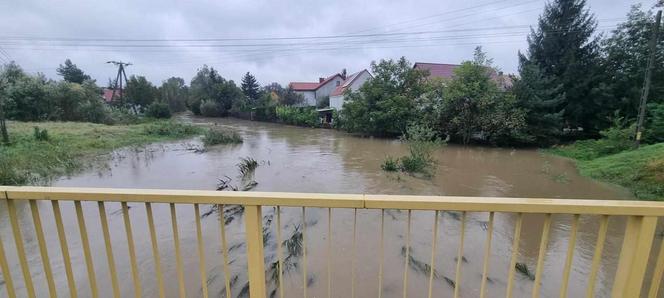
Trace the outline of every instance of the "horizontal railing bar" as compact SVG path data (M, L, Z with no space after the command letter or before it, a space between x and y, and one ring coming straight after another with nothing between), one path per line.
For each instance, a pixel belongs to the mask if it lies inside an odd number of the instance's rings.
M0 191L5 191L7 198L17 200L61 200L162 203L191 204L235 204L253 206L259 205L303 207L344 208L434 210L481 212L493 211L498 212L607 215L664 216L664 202L616 200L591 200L532 198L463 197L459 196L420 196L341 194L293 193L269 192L230 192L187 190L114 189L106 188L23 187L0 186Z

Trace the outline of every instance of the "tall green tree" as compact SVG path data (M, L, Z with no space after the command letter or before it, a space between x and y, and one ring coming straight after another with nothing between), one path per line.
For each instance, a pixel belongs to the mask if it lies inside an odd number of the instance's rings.
M138 76L132 75L129 79L126 86L125 91L125 95L127 99L128 104L137 112L144 112L147 107L157 99L158 91L156 87L149 81L143 76Z
M260 87L255 77L248 72L243 76L241 83L241 88L243 93L246 97L250 105L255 106L261 96Z
M5 114L5 104L6 96L5 91L7 86L6 81L1 75L0 78L0 134L2 138L2 144L9 144L9 138Z
M177 77L171 77L162 83L159 89L160 98L162 102L168 104L170 111L176 112L180 112L186 110L186 102L188 97L189 89L186 85L184 79Z
M192 80L190 86L190 108L196 114L201 114L201 104L205 102L214 102L218 111L218 115L223 116L227 115L232 109L239 109L244 103L242 90L231 80L224 79L214 68L204 65Z
M403 57L398 60L382 60L370 63L374 78L367 82L356 92L351 92L348 96L340 115L342 128L352 132L357 132L370 135L399 135L404 132L408 124L416 119L415 100L427 90L424 83L428 74L415 68Z
M539 74L548 80L552 80L548 100L561 99L561 103L554 112L563 111L563 117L564 125L575 128L580 126L591 133L595 133L601 129L600 123L603 119L598 119L605 104L597 89L601 78L598 71L599 59L599 38L593 35L596 27L596 22L593 15L586 9L586 0L555 0L546 4L545 9L538 22L538 27L531 30L528 40L528 52L521 57L521 69L525 71L531 71L531 67L537 67Z
M86 80L90 80L90 76L86 74L74 64L72 62L70 59L65 59L64 65L60 64L56 71L58 75L62 76L64 80L68 82L81 84Z
M644 11L640 5L633 5L627 16L627 20L617 26L610 36L602 42L604 58L602 68L607 77L608 88L614 99L611 108L618 110L629 119L636 118L649 54L649 45L655 20L654 13L650 10ZM652 82L650 91L649 102L664 103L664 39L660 36L655 54L655 60L651 78Z

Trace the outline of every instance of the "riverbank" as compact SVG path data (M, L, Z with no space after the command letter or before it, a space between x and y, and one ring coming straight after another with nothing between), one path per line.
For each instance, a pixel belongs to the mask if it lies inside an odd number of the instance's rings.
M601 156L588 151L589 149L575 144L548 149L547 152L575 160L578 169L581 175L627 187L640 200L664 200L664 143L650 145L641 146L638 150L628 150L613 154Z
M193 125L170 121L153 121L145 123L126 125L110 125L74 122L9 122L11 145L0 145L0 185L18 185L43 184L57 177L70 174L85 168L89 160L122 147L144 145L150 143L184 138L203 133L201 128ZM38 138L34 127L47 131Z

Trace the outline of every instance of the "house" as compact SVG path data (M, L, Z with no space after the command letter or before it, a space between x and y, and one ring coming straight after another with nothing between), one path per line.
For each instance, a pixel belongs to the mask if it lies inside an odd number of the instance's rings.
M105 103L110 103L120 97L120 93L124 90L120 89L121 90L115 90L115 96L113 96L114 89L108 88L104 88L103 90L102 97Z
M449 79L453 78L454 74L454 70L462 65L455 64L433 63L428 63L416 62L412 68L420 70L425 70L429 72L429 78L438 78ZM512 78L508 75L504 75L502 71L496 71L493 67L490 71L490 76L498 85L502 90L506 90L512 87L513 83Z
M345 98L344 97L344 93L348 90L352 91L356 91L367 81L374 77L365 69L350 75L346 79L339 87L338 85L330 95L329 107L333 109L340 110L342 109Z
M345 77L338 73L325 78L319 78L319 82L292 82L288 85L295 93L300 94L304 97L304 101L303 106L317 106L318 101L330 96L331 93L345 81Z

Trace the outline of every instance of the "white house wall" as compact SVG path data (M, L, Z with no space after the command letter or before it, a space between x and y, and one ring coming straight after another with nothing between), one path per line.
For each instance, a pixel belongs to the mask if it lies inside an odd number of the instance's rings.
M340 78L342 77L337 76L336 77L328 82L324 85L319 87L316 91L316 93L315 98L319 100L323 98L323 97L330 96L330 95L336 88L338 86L343 83L343 79ZM316 104L315 100L312 105Z
M357 75L359 76L352 82L352 84L348 87L354 92L358 91L363 84L371 78L370 72L364 71ZM339 110L343 109L343 104L345 100L343 93L342 95L334 96L330 97L330 107Z
M304 101L302 104L302 106L315 106L316 104L316 92L314 91L294 91L295 93L303 95Z
M330 99L330 108L336 109L337 110L341 110L343 106L344 100L344 95L342 94L343 95L331 96Z

